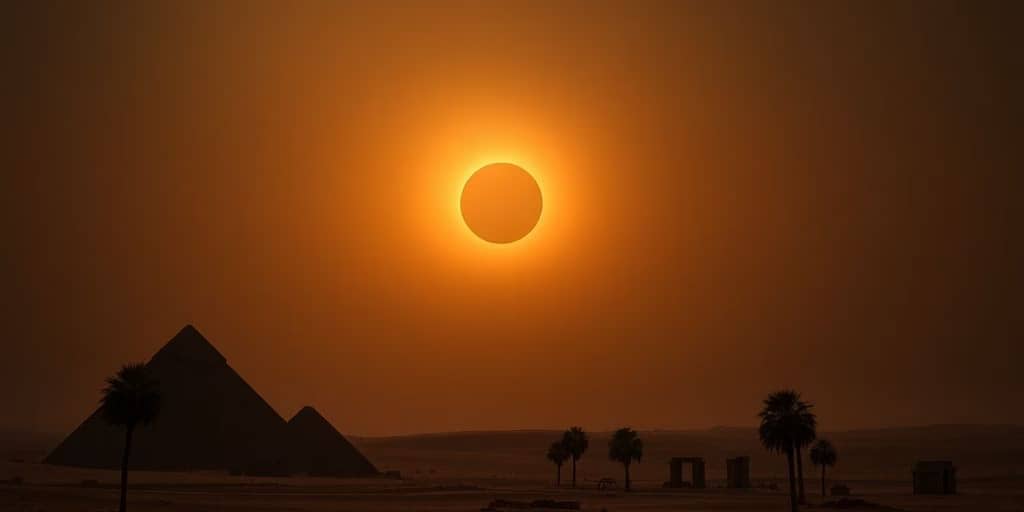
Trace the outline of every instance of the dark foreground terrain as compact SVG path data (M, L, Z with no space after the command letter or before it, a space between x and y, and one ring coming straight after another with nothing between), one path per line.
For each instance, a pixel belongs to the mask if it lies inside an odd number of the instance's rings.
M139 485L129 497L132 511L412 511L479 511L495 500L524 503L544 498L561 501L579 501L582 510L603 511L702 511L706 510L751 511L788 510L786 494L767 490L733 491L721 489L667 491L643 485L632 493L600 491L592 488L575 490L506 482L468 481L460 483L421 481L409 482L352 481L342 483L300 479L284 484L256 481L225 481L218 483L168 483ZM906 488L881 482L858 485L863 490L858 497L868 504L851 510L961 511L1024 511L1023 481L1002 483L952 496L921 497L911 495ZM0 511L104 511L116 509L117 489L112 485L89 487L73 484L27 484L18 485L0 484ZM817 496L811 496L809 509L828 510ZM165 475L172 481L180 475Z
M563 488L554 488L554 467L543 459L543 447L558 435L554 431L483 432L352 439L380 468L401 470L404 479L259 478L230 476L220 472L132 472L131 511L409 511L478 511L496 500L524 503L542 499L579 502L584 511L728 510L733 511L787 510L783 459L761 451L751 429L728 429L642 433L648 447L643 463L634 466L636 492L598 491L595 481L606 476L621 481L621 468L604 459L605 434L596 433L578 471L580 489L568 489L569 467L563 468ZM840 459L833 480L847 484L863 505L848 510L966 511L1024 511L1024 427L941 426L827 434L840 449ZM0 511L104 511L116 509L118 472L39 465L53 437L7 433L0 448ZM960 494L953 496L913 496L910 484L910 467L917 458L947 458L958 464ZM709 489L662 490L661 484L667 477L667 459L672 456L701 456L707 460ZM723 489L725 456L751 455L754 490ZM810 510L834 510L821 504L819 473L807 463L806 472Z

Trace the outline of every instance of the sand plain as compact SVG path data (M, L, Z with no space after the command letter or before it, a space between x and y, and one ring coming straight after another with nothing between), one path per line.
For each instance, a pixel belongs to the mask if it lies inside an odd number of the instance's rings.
M563 468L563 487L554 487L554 467L543 459L543 449L557 431L472 432L391 437L351 438L381 469L401 470L403 479L270 478L233 476L217 471L177 472L134 471L131 475L130 511L415 511L478 511L495 499L526 501L546 499L579 501L585 511L788 511L783 459L760 450L751 429L713 429L696 431L643 432L648 448L645 459L634 467L635 491L598 491L595 481L606 476L621 480L621 468L605 459L604 448L607 434L596 432L578 470L578 489L568 488L569 468ZM852 510L959 511L1024 511L1024 427L937 426L909 429L839 432L828 434L840 446L841 461L829 479L849 485L855 497L884 508L858 508ZM31 438L0 443L0 510L28 512L59 511L105 511L116 510L118 471L49 466L38 463L53 438ZM913 496L908 470L915 458L952 458L959 467L959 494L952 496ZM706 457L709 489L664 489L660 486L667 477L667 458L673 455ZM752 455L753 490L724 489L724 457L739 454ZM809 510L821 510L820 474L809 465L805 470Z

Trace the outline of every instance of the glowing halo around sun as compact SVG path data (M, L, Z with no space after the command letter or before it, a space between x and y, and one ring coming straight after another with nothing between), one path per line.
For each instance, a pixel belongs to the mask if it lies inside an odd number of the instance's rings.
M403 209L420 243L437 263L482 279L512 279L524 270L546 268L572 249L572 244L579 239L582 200L589 197L589 183L575 179L581 167L575 147L560 137L561 131L551 127L546 119L522 119L522 112L495 111L489 108L475 111L472 119L438 125L415 152L424 163L414 175L417 180L406 187L411 198ZM529 174L540 192L540 213L531 229L516 241L491 241L482 237L468 224L462 206L467 185L480 170L494 164L510 164Z
M509 244L520 240L530 234L538 224L543 208L543 197L539 184L531 174L519 166L508 163L493 163L482 167L472 174L463 187L460 199L460 212L467 227L481 239L494 244Z
M446 221L432 226L430 230L436 237L437 247L450 256L455 256L470 268L499 268L510 264L514 266L527 265L543 260L561 245L556 240L564 228L563 222L567 217L563 189L552 169L558 169L562 162L550 158L548 154L538 154L519 148L489 147L467 149L457 147L438 159L440 169L435 177L432 204ZM518 240L502 243L483 239L467 222L463 209L463 196L467 185L479 171L494 164L509 164L523 170L531 176L540 192L542 205L540 215L532 229ZM507 145L496 142L485 146L500 146Z

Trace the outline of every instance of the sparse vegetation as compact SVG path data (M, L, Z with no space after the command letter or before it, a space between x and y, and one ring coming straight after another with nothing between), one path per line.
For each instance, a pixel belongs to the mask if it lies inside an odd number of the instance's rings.
M770 451L785 454L787 457L791 504L791 511L797 512L799 503L795 463L798 445L803 439L814 438L816 427L816 416L809 410L814 406L801 400L800 394L793 390L783 390L772 393L764 400L762 411L758 414L761 419L759 430L759 437L764 447Z
M837 462L837 453L835 448L831 442L825 439L819 439L810 450L810 459L815 466L821 467L821 493L823 498L826 497L826 468L834 466Z
M125 365L113 376L106 380L106 386L102 391L100 413L104 420L110 424L125 427L125 443L122 458L121 473L120 512L127 512L127 474L133 434L137 426L150 424L157 418L161 403L161 397L158 386L143 363Z
M550 445L546 455L547 459L557 466L556 486L560 486L561 474L561 467L570 456L570 455L566 448L562 442L555 442Z
M581 427L575 426L564 432L561 443L569 454L572 461L572 487L576 487L577 462L587 450L589 446L589 436Z
M806 502L803 467L802 466L803 456L802 458L803 449L810 445L816 439L816 419L813 413L804 417L803 421L811 422L803 427L805 428L798 428L794 433L794 447L798 480L798 496L800 504L806 504ZM814 405L799 401L798 408L805 411L809 411Z
M627 492L631 490L630 470L630 465L634 460L640 463L643 453L643 444L636 431L630 428L626 427L617 430L613 435L609 442L609 459L622 463L624 470L624 487Z

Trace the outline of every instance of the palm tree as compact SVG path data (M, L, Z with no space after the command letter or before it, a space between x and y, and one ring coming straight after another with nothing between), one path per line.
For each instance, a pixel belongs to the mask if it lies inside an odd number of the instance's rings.
M587 433L580 427L575 426L564 432L563 437L561 442L570 455L572 462L572 487L576 488L576 470L577 462L582 456L589 446L589 441Z
M764 447L770 451L783 453L787 456L791 501L791 511L798 511L798 500L794 462L797 443L808 435L808 430L813 431L816 426L816 418L809 410L812 406L801 401L799 393L792 390L782 390L771 394L763 401L763 408L759 415L760 419L759 436Z
M550 446L547 452L547 459L554 463L557 468L556 486L560 486L561 468L564 463L570 456L562 442L553 442Z
M810 410L814 405L802 401L798 401L797 406L799 420L797 429L794 434L794 446L798 480L799 501L802 505L806 503L805 495L804 476L802 466L802 449L810 445L816 438L816 416Z
M643 453L643 444L636 431L627 427L619 429L615 432L609 442L609 459L623 464L625 476L625 490L630 491L631 487L629 470L631 462L635 460L640 463Z
M130 456L133 433L137 425L147 425L156 419L160 409L161 399L157 381L152 378L144 363L124 365L115 375L106 379L106 386L102 391L100 413L103 419L112 425L124 426L126 434L122 460L121 477L120 512L126 512L127 481L128 461Z
M826 495L826 488L825 484L826 472L826 467L834 467L837 461L837 453L832 443L825 439L819 439L810 450L810 459L815 466L820 466L822 471L821 478L821 491L823 499Z

